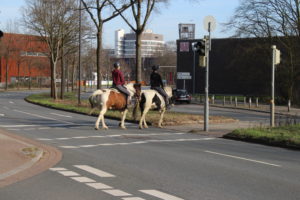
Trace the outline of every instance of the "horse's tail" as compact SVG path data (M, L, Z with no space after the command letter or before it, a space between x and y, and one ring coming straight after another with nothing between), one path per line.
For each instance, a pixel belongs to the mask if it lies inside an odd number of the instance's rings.
M104 92L102 90L98 90L94 92L89 98L89 102L92 109L91 110L89 113L90 116L92 113L97 107L102 105L101 98L101 96Z

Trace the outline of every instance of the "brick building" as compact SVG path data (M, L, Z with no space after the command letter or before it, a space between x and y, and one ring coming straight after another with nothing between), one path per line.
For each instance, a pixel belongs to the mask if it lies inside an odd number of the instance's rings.
M5 85L6 83L11 84L18 83L16 82L24 83L30 79L33 83L43 84L48 84L50 77L50 65L49 60L47 56L48 52L47 44L41 40L39 36L9 33L4 33L4 35L1 39L0 44L0 87Z

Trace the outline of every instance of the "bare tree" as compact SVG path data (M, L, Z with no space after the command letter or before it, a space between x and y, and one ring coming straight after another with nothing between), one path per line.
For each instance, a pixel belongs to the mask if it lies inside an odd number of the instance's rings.
M136 49L136 80L137 82L141 82L142 78L142 61L141 48L142 42L141 42L143 31L144 31L151 14L157 4L164 2L165 3L169 1L167 0L130 0L131 4L131 12L134 22L135 23L130 23L130 19L126 18L116 7L111 0L109 1L114 8L121 16L128 25L136 35L136 41L135 45Z
M300 27L300 0L242 0L236 9L234 14L229 22L225 24L226 30L235 30L234 37L254 37L265 38L271 44L277 41L287 54L285 62L281 65L286 77L280 81L284 81L288 91L287 95L290 100L293 96L294 87L300 77L300 61L299 57Z
M96 51L97 57L97 88L100 89L101 87L101 61L102 41L103 27L105 23L111 20L128 8L129 8L130 4L129 0L81 0L86 11L89 15L95 26L97 31L96 38L97 36L97 53ZM113 10L109 8L112 3L114 6L118 11L119 12L112 12Z
M71 30L75 31L73 28L67 28L75 25L72 23L78 19L78 13L76 12L77 6L74 0L26 0L26 6L23 11L23 16L24 23L28 28L36 33L38 33L47 44L49 49L49 57L51 64L51 96L55 99L57 99L56 80L56 70L58 61L60 58L63 41L71 32Z

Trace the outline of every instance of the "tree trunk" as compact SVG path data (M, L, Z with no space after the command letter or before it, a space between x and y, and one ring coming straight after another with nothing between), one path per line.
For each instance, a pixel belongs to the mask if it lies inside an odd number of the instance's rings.
M64 99L65 83L65 75L64 70L65 72L64 61L64 55L63 57L64 53L64 49L62 44L61 53L62 56L61 61L61 90L60 99Z
M17 81L18 79L17 84L17 88L19 91L20 81L20 63L18 63L18 77Z
M141 40L142 32L136 32L136 82L139 83L140 83L142 79L141 77L142 73L141 69L142 65L142 57L141 53L142 55L141 46Z
M6 79L5 84L6 82L5 86L5 90L9 89L8 88L8 62L6 59L6 71L5 75Z
M97 89L101 89L102 85L101 82L102 84L101 63L102 57L101 59L102 45L102 38L103 24L101 23L99 23L97 35L97 48L96 52L97 56L96 62L97 68Z

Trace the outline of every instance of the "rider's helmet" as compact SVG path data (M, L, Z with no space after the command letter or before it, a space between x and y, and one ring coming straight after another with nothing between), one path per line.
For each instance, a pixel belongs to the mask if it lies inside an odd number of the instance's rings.
M153 65L152 68L153 71L157 71L159 69L159 65Z
M114 64L114 68L117 69L119 66L120 68L120 63L119 62L115 62Z

